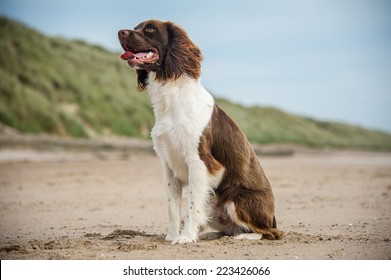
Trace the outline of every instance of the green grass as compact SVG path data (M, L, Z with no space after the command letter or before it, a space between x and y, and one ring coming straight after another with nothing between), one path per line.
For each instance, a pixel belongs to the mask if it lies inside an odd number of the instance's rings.
M44 35L17 22L0 17L0 123L25 133L47 133L67 137L88 137L92 135L117 135L147 138L154 122L151 106L146 94L137 92L136 77L135 72L129 69L116 53L109 52L101 47L88 44L78 40L71 41L60 38L52 38ZM251 142L264 144L287 143L318 147L347 148L381 150L391 150L391 136L385 133L339 123L323 122L286 113L275 108L247 107L218 98L218 103L241 127Z
M348 148L378 150L391 150L391 136L386 133L378 131L366 129L359 127L340 123L324 122L289 114L277 109L268 107L264 108L256 107L249 108L223 100L217 100L220 105L239 125L248 137L250 141L263 144L278 143L290 143L313 147Z

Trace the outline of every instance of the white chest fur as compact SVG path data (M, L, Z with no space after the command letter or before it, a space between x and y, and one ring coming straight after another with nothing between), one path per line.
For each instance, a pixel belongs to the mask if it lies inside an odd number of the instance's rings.
M167 164L174 173L175 177L181 180L186 184L188 180L188 169L189 163L193 160L199 160L198 147L200 138L211 117L214 105L213 98L198 81L185 76L171 82L163 83L155 81L154 73L150 73L148 86L148 90L154 109L156 121L151 135L154 143L154 148L159 157Z

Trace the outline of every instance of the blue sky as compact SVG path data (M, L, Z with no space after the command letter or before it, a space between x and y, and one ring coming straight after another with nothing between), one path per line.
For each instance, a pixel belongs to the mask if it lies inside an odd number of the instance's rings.
M183 27L204 53L202 82L215 96L224 97L248 105L274 106L290 112L323 120L341 121L391 132L391 0L298 0L216 1L208 0L186 1L181 0L153 1L97 0L93 1L73 0L0 0L0 14L23 22L49 35L80 39L103 46L112 51L121 52L117 37L117 30L124 28L132 28L140 22L151 18L174 21Z

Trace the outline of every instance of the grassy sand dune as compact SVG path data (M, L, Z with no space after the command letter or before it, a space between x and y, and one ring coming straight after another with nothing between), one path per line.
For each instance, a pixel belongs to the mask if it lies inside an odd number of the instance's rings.
M154 121L151 106L146 94L136 92L136 76L134 71L130 70L117 54L108 51L99 46L92 45L76 40L71 41L60 38L49 37L19 23L0 17L0 124L24 133L43 133L61 136L88 137L107 135L115 135L147 138ZM383 150L391 150L391 135L381 132L339 123L323 122L290 114L274 108L246 107L219 98L218 103L235 119L252 142L263 144L287 143L317 147L326 147Z

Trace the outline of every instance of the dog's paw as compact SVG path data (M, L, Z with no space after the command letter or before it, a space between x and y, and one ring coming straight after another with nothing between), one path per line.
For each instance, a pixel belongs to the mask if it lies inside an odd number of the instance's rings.
M183 235L182 235L177 238L178 239L173 240L171 244L175 245L176 244L182 244L195 243L197 240L196 236L194 237L187 236Z
M166 241L174 242L173 241L178 239L179 238L179 234L167 234L165 238Z
M243 233L238 235L237 235L233 238L238 239L256 240L261 240L263 236L261 235L263 234L253 233Z

